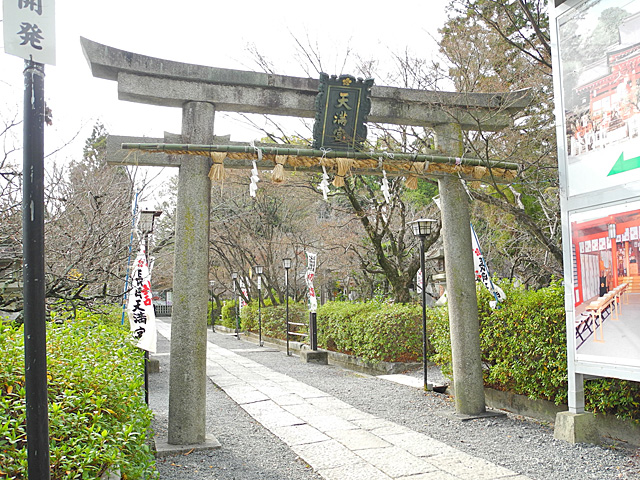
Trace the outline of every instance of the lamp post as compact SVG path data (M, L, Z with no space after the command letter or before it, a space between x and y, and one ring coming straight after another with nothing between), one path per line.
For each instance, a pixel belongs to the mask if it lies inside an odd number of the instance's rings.
M262 347L263 345L262 339L261 320L261 278L263 271L263 266L259 265L254 266L254 270L257 276L258 296L258 309L259 331L259 346Z
M146 210L141 210L140 213L138 226L144 238L145 244L145 255L147 263L149 267L149 240L154 228L155 219L161 215L162 211ZM148 374L149 352L145 349L144 358L144 377L145 399L146 403L149 404L149 387Z
M233 283L233 290L236 303L234 310L235 315L236 333L236 337L239 341L239 308L240 300L239 295L236 295L236 284L238 275L237 272L232 272L231 276Z
M429 235L436 220L428 219L419 219L410 223L414 235L420 239L420 266L422 278L421 284L422 292L422 330L423 352L423 367L424 389L429 391L429 386L427 378L427 349L426 326L426 310L425 267L425 257L424 244L425 238Z
M286 290L285 288L286 306L286 331L287 351L287 355L290 356L289 339L289 294L288 289L289 291L288 271L291 267L291 258L283 258L283 266L285 270L285 284Z
M214 310L213 306L214 300L214 294L213 289L215 281L211 280L209 282L211 296L210 294L211 300L211 314L212 332L215 332L215 327Z

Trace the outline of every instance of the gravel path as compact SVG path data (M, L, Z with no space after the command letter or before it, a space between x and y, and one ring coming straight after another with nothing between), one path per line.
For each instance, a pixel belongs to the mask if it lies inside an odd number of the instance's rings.
M400 385L384 380L332 366L321 366L301 363L298 357L287 357L285 353L266 348L258 349L256 345L227 335L209 333L209 341L322 390L366 412L394 422L430 436L464 452L485 459L536 480L585 480L640 479L640 452L616 446L573 445L555 440L550 426L517 416L459 422L442 414L453 410L453 404L447 396ZM199 452L157 460L157 466L161 479L274 480L301 480L321 478L280 440L253 419L212 382L207 383L207 432L212 434L222 443L222 449L210 452ZM166 434L168 397L169 343L159 335L158 356L161 363L161 373L150 375L150 401L156 416L152 426L160 434Z

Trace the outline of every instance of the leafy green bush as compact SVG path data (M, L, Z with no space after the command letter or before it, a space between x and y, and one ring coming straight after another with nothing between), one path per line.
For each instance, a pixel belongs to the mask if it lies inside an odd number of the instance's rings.
M261 308L261 312L262 333L263 337L268 337L280 339L286 339L286 305L271 306L271 302L267 298L265 306ZM246 306L242 308L241 319L244 330L256 333L259 331L258 306L257 301L252 301ZM308 324L308 311L305 303L289 301L289 321L295 323L301 323ZM298 331L306 333L306 327L298 327L290 331ZM297 336L292 340L301 340Z
M235 330L236 326L236 316L237 300L227 300L224 304L221 310L222 320L222 325L228 328Z
M493 298L484 287L478 285L478 309L480 325L481 354L484 367L484 380L486 386L527 396L531 398L548 400L557 404L566 403L568 384L567 380L566 331L564 304L564 288L560 281L553 281L549 287L538 290L528 290L505 281L498 282L508 297L500 309L494 310L488 305ZM600 379L585 382L585 400L587 410L612 414L625 418L640 419L640 383L615 379ZM446 309L441 309L442 316L434 316L432 342L436 350L434 360L442 366L445 373L451 375L451 349L449 335L448 315Z
M113 467L119 467L124 479L157 478L153 456L146 442L152 414L144 402L142 353L130 343L127 329L114 320L109 322L101 321L99 316L82 313L78 318L58 324L51 322L47 324L49 418L51 479L94 479ZM25 409L23 328L0 324L0 351L4 352L0 371L0 475L4 478L25 478L27 465Z
M377 301L361 303L339 302L329 302L318 308L318 343L325 348L359 356L368 361L402 361L406 362L422 360L422 320L421 307L416 304L389 304ZM427 331L429 335L430 322L428 322ZM429 347L427 354L432 353Z

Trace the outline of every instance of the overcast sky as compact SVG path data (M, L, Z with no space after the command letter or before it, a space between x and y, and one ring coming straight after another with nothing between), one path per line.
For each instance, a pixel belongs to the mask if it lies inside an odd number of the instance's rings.
M248 48L254 45L261 54L272 62L276 73L287 75L306 76L297 57L294 38L317 45L327 74L357 73L341 64L348 47L355 57L374 58L390 70L394 54L408 49L415 56L431 58L435 55L437 31L445 22L447 0L405 0L401 2L350 2L331 0L320 2L236 0L223 2L207 0L176 1L164 0L120 0L75 2L58 0L56 4L57 65L46 67L45 98L53 113L53 126L46 129L46 151L55 149L80 130L78 140L55 157L61 161L79 156L84 142L96 121L102 121L111 134L162 136L164 131L180 133L181 112L177 109L135 104L117 100L116 82L93 78L80 48L79 36L117 48L155 57L210 66L248 70L261 70ZM0 115L4 116L17 111L22 118L23 60L1 51L0 56ZM256 130L250 130L226 114L217 114L215 126L216 135L231 134L234 141L249 141L262 135ZM376 84L387 83L376 78ZM309 76L318 77L313 71Z

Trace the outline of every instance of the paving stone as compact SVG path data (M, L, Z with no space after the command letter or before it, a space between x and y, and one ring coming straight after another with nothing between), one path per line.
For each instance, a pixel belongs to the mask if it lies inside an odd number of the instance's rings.
M305 401L304 403L288 405L282 405L283 409L300 418L306 421L311 418L325 412L314 407Z
M268 397L254 388L247 385L236 385L234 386L230 386L223 389L233 400L237 403L241 405L251 403L268 400Z
M327 433L328 435L353 451L372 448L379 448L390 447L391 445L379 437L365 430L359 429L354 430L336 430Z
M348 421L334 415L321 415L323 414L309 417L305 419L308 424L325 433L338 430L344 430L357 429L358 427L354 424Z
M296 394L288 393L283 394L271 397L273 401L277 404L281 406L289 406L306 404L306 400Z
M392 480L389 476L367 463L357 463L339 467L319 470L318 472L324 479L329 480Z
M290 381L282 384L285 390L290 393L294 393L302 397L307 399L312 398L325 397L329 397L330 395L320 390L310 386L304 384L300 382L290 380Z
M340 467L362 462L361 459L343 445L334 440L330 440L314 443L293 446L292 449L307 463L317 470Z
M270 428L271 432L277 436L290 446L295 446L331 440L328 436L316 429L306 424L292 426L276 427Z
M242 405L243 409L264 426L269 429L275 427L279 427L296 425L300 425L304 423L302 420L283 409L272 401L268 400L269 401L259 402Z
M228 375L224 375L212 374L208 369L207 375L210 380L219 387L224 389L225 387L230 386L244 384L243 381L234 376Z
M397 477L393 480L459 480L461 478L439 470L436 471L414 475Z
M334 409L353 408L352 406L345 402L334 397L326 397L311 398L307 401L311 404L315 406L326 410L333 411Z
M380 428L392 426L396 424L372 415L365 418L354 420L353 423L362 428L368 430L380 429ZM398 433L406 433L404 432L395 432Z
M407 433L395 434L387 434L380 435L382 439L409 452L413 455L421 457L449 454L457 452L457 450L426 435L421 434L417 432L412 431Z
M385 448L359 450L355 452L361 458L374 466L393 478L437 471L438 469L435 465L428 463L423 459L410 454L406 451L397 447L392 446Z
M484 480L513 479L517 473L480 458L469 455L459 451L458 452L425 458L424 461L463 480Z

